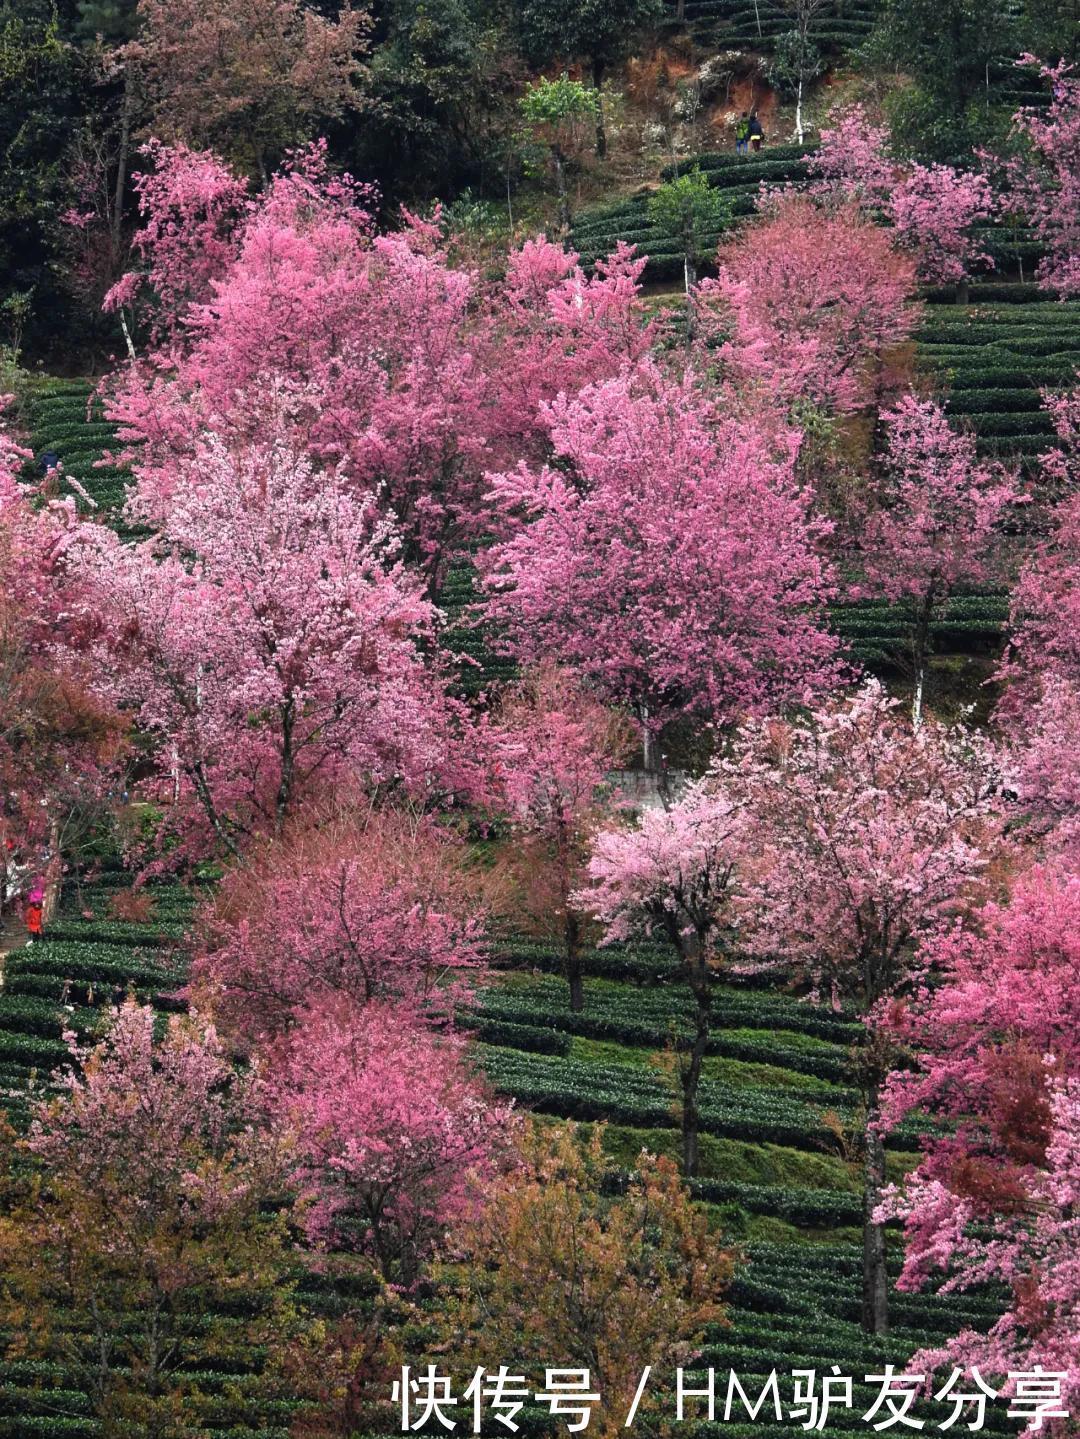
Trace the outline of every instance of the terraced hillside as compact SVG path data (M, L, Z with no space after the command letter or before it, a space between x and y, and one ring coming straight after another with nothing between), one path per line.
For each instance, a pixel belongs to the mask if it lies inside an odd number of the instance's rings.
M1026 465L1049 445L1052 432L1050 418L1041 405L1041 391L1073 384L1080 361L1080 302L1056 300L1029 282L1005 284L989 282L972 286L970 305L943 304L940 292L930 292L925 321L918 336L919 356L926 369L936 375L947 392L947 409L957 420L975 429L981 452L1022 460Z
M774 0L699 0L672 0L671 8L676 18L681 14L693 37L702 44L721 49L769 52L778 36L793 30L792 10ZM812 30L815 43L826 53L837 53L853 49L867 38L875 22L878 8L875 0L831 0L814 22Z
M906 1360L914 1349L968 1324L987 1325L995 1311L992 1297L944 1301L929 1297L894 1297L895 1332L888 1339L867 1341L859 1329L858 1178L839 1155L825 1115L850 1113L854 1097L844 1083L847 1054L860 1029L848 1019L815 1011L791 996L717 982L715 1000L718 1025L703 1084L703 1176L694 1187L727 1236L740 1242L744 1257L731 1293L730 1327L715 1330L701 1364L739 1372L754 1393L772 1369L839 1366L860 1376ZM628 1164L642 1145L674 1153L679 1139L672 1094L652 1060L687 1015L680 990L670 983L671 957L662 946L616 947L589 955L585 1013L570 1013L552 953L523 942L503 945L496 958L503 970L484 991L475 1020L477 1058L497 1087L543 1114L609 1121L609 1145ZM17 1125L25 1121L27 1095L47 1093L49 1069L65 1060L62 1029L92 1034L104 1008L132 991L164 1013L175 1011L187 964L182 935L194 901L190 891L173 884L153 885L154 919L140 925L107 919L109 897L130 877L110 868L81 892L66 888L58 917L41 942L9 956L0 1001L0 1074L7 1110ZM0 1434L7 1439L84 1439L96 1434L77 1361L12 1360L0 1366ZM254 1397L258 1355L199 1380L205 1432L221 1439L277 1439L285 1434L291 1411L285 1398ZM877 1391L859 1384L853 1409L822 1432L839 1435L854 1430ZM311 1289L311 1308L338 1311L356 1298ZM735 1423L724 1430L736 1436L781 1433L776 1425ZM889 1166L898 1173L909 1157L894 1149ZM198 1334L191 1334L191 1366L199 1370ZM993 1417L993 1432L1008 1432L1003 1412Z
M643 276L648 283L666 281L682 275L683 259L673 240L655 225L648 213L650 190L644 187L632 195L613 204L586 209L577 217L570 240L587 266L609 254L619 240L636 245L639 253L649 258ZM753 213L761 184L778 185L801 180L805 176L804 159L813 147L792 145L771 146L759 156L708 153L666 168L661 175L665 180L695 167L701 169L727 202L728 216L723 229ZM724 231L720 230L702 238L704 251L712 253Z
M105 419L93 385L87 381L39 381L28 402L29 443L40 466L60 460L61 464L60 495L72 495L83 512L93 508L123 533L136 534L122 523L119 513L130 476L126 467L103 463L104 454L117 449L115 426Z
M851 1117L856 1099L846 1079L848 1054L860 1031L849 1019L815 1011L790 995L718 982L714 1007L718 1017L702 1087L703 1175L694 1188L723 1231L742 1246L744 1260L731 1294L731 1328L715 1331L702 1363L740 1372L751 1393L772 1369L840 1367L855 1374L871 1373L966 1325L986 1326L996 1311L993 1295L950 1300L893 1295L894 1333L886 1340L867 1340L859 1328L859 1178L838 1151L834 1123ZM674 1094L658 1058L688 1012L661 946L617 947L589 955L586 1011L570 1012L554 954L524 939L499 948L497 973L473 1019L477 1058L496 1087L546 1116L608 1122L609 1144L625 1165L643 1144L674 1154L679 1146ZM65 1058L61 1029L91 1032L102 1008L131 988L168 1013L187 966L182 939L193 898L174 885L155 889L155 919L145 927L106 919L108 894L123 876L109 874L83 896L69 892L44 942L10 956L0 997L0 1086L13 1121L24 1123L28 1091L43 1092L50 1069ZM952 415L975 428L982 451L1030 463L1047 444L1050 424L1040 407L1041 388L1068 383L1080 362L1080 303L1061 303L1024 281L995 278L973 286L970 305L957 305L946 292L928 292L919 359L940 380ZM94 463L115 440L83 382L42 384L29 405L34 454L51 452L114 524L123 493L124 473ZM0 1369L0 1437L96 1435L76 1366L12 1360ZM207 1431L243 1439L283 1437L290 1416L282 1400L255 1399L256 1369L242 1364L205 1382ZM1001 593L957 596L936 627L935 649L947 658L990 652L999 640L1006 601ZM885 604L866 604L837 611L833 619L863 663L887 670L904 644L905 620ZM472 657L461 673L470 691L510 672L506 662L491 654L489 639L461 621L474 593L471 570L462 566L446 587L453 646ZM762 179L796 178L802 162L795 150L754 162L716 156L709 169L743 212ZM593 218L575 238L600 253L618 236L648 245L649 234L622 225L647 219L644 196ZM1028 234L997 231L988 236L1004 274L1031 273L1038 251ZM826 1434L852 1433L873 1396L862 1388L863 1407L830 1421ZM724 1425L735 1436L785 1433L780 1425ZM348 1301L330 1290L310 1295L313 1305L340 1309ZM888 1161L895 1174L909 1161L902 1134ZM995 1433L1011 1427L1000 1410L989 1420ZM198 1336L192 1335L192 1364L198 1366Z

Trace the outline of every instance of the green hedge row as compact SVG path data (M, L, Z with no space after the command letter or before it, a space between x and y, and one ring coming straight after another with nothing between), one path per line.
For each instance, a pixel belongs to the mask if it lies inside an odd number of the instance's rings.
M482 1020L481 1037L493 1043L539 1051L543 1046L538 1042L529 1042L534 1035L553 1031L566 1038L564 1047L545 1052L568 1053L570 1035L661 1049L671 1038L671 1026L643 1020L567 1012L545 1015L541 1005L515 1003L511 1000L485 1003L478 1012ZM850 1076L846 1055L810 1052L784 1044L771 1034L732 1034L722 1031L711 1035L708 1054L754 1063L768 1064L829 1081L840 1081ZM490 1026L503 1026L509 1034L520 1031L523 1042L518 1045L513 1037L502 1039L490 1038ZM468 1027L473 1027L466 1015L462 1022ZM835 1098L849 1097L838 1093Z
M676 1098L656 1075L626 1065L605 1066L479 1045L476 1054L494 1086L523 1103L560 1117L581 1120L606 1120L643 1127L671 1127L675 1124ZM819 1151L831 1141L814 1108L770 1091L741 1088L736 1091L704 1082L701 1089L701 1132L729 1138L774 1142L795 1148Z
M59 917L49 924L45 933L46 941L100 942L127 947L160 946L182 939L187 928L182 922L166 919L129 924L119 921Z
M832 1190L730 1183L714 1180L692 1180L689 1185L695 1197L716 1204L735 1203L752 1212L773 1215L794 1224L810 1227L861 1223L862 1204L860 1196Z
M182 982L179 973L153 961L150 955L135 947L63 941L53 943L43 941L9 955L5 963L5 973L11 977L27 973L60 976L67 979L114 984L136 983L166 987Z
M715 976L712 990L713 1025L715 1029L750 1028L790 1031L784 1040L798 1044L800 1037L847 1047L860 1041L864 1029L857 1019L769 991L737 989ZM641 988L630 984L606 982L586 986L586 1014L615 1022L664 1024L684 1020L693 1014L693 1001L678 978L674 962L667 972L673 982ZM529 986L484 991L483 1004L527 1006L538 1014L537 1023L556 1022L543 1016L569 1016L565 986L549 979L533 981Z

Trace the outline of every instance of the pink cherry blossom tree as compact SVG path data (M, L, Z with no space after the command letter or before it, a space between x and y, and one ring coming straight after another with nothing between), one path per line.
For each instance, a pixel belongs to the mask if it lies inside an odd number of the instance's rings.
M1040 458L1040 486L1047 494L1060 496L1043 535L1030 549L1012 593L1008 648L998 676L1005 681L1005 692L996 714L1012 754L1013 780L1029 819L1057 846L1071 846L1076 840L1080 774L1070 736L1075 733L1080 707L1080 648L1075 637L1080 620L1076 586L1080 580L1080 503L1076 482L1080 469L1080 392L1073 390L1046 398L1059 443Z
M1009 1094L1017 1087L1018 1057L1031 1056L1037 1094L1045 1087L1044 1057L1051 1056L1062 1073L1080 1075L1075 968L1080 950L1074 921L1080 913L1080 880L1066 863L1037 864L1015 881L1008 902L987 902L967 928L949 924L925 936L918 960L917 981L911 997L883 1009L879 1022L915 1052L919 1069L890 1077L882 1112L890 1125L917 1108L937 1112L959 1123L957 1130L933 1142L923 1168L935 1178L977 1179L989 1189L990 1167L999 1166L1004 1189L1013 1166L1041 1158L1047 1119L1045 1102L1023 1110ZM978 1155L986 1160L981 1174L976 1174Z
M830 125L821 127L819 148L806 157L806 167L817 178L810 192L821 199L856 203L869 209L884 211L894 185L896 164L888 155L889 132L886 126L875 124L862 105L855 104L838 111Z
M1080 678L1080 594L1076 585L1080 575L1080 495L1071 495L1054 510L1049 534L1038 544L1022 569L1011 598L1011 652L1005 675L1014 677L1019 691L1025 689L1025 680L1053 672L1073 680Z
M417 646L432 635L433 612L399 562L395 537L335 471L319 473L279 435L268 403L265 438L237 456L211 432L199 437L195 459L178 473L178 486L156 538L137 545L124 544L106 530L86 535L76 563L87 590L82 607L102 693L120 704L157 743L167 827L185 838L176 856L215 848L234 856L261 835L277 834L307 796L342 779L405 783L419 793L449 778L451 704Z
M49 492L54 484L23 480L21 471L30 454L0 425L0 902L7 900L31 874L41 871L64 839L73 858L75 832L90 810L99 810L102 796L115 775L123 746L124 726L111 705L90 693L88 667L73 616L79 602L79 586L68 571L66 555L84 529L72 499L58 500Z
M1024 1432L1069 1433L1069 1417L1080 1401L1080 1300L1080 1265L1077 1242L1080 1162L1080 1079L1047 1082L1043 1075L1043 1107L1049 1112L1044 1161L1021 1171L1007 1201L991 1211L971 1198L962 1198L940 1182L917 1175L901 1194L889 1194L882 1213L904 1220L908 1257L898 1286L912 1291L923 1287L923 1271L948 1270L938 1292L957 1293L998 1281L1011 1292L1007 1308L985 1333L969 1327L939 1347L922 1350L912 1357L908 1368L922 1372L976 1366L984 1377L1002 1376L999 1394L1019 1396L1019 1376L1041 1369L1059 1377L1057 1395L1036 1406L1014 1397L1015 1412L1029 1421Z
M213 1028L193 1016L172 1019L160 1044L156 1042L154 1009L129 1000L112 1014L107 1036L95 1046L83 1046L68 1035L73 1064L63 1072L59 1097L37 1103L28 1134L27 1149L47 1164L77 1175L88 1192L110 1183L118 1203L123 1189L133 1209L167 1193L179 1210L190 1205L193 1221L200 1212L208 1219L233 1202L250 1209L249 1182L262 1170L280 1177L280 1157L250 1127L253 1099L250 1084L236 1076ZM200 1177L198 1156L212 1167Z
M915 1109L946 1121L945 1131L926 1141L924 1159L902 1187L888 1191L881 1213L905 1221L905 1260L899 1287L914 1292L936 1282L948 1293L992 1280L1002 1280L1012 1293L1008 1309L987 1334L961 1333L940 1349L917 1356L917 1367L976 1363L987 1373L1003 1375L1038 1364L1069 1374L1064 1402L1077 1393L1075 1280L1069 1256L1075 1247L1074 1185L1080 1052L1076 984L1080 882L1070 866L1038 865L1019 878L1007 903L987 904L973 929L947 928L925 940L921 955L924 979L908 1002L884 1007L878 1020L915 1055L917 1069L891 1077L885 1096L884 1119L890 1125Z
M856 205L869 216L892 222L899 244L913 253L920 279L931 284L955 284L957 302L967 303L970 275L979 268L993 268L993 258L983 250L977 230L994 215L994 199L986 176L947 165L902 164L888 156L888 129L873 123L862 106L856 105L841 112L834 125L823 129L821 148L806 161L811 172L820 177L811 192L831 205Z
M133 174L132 181L143 223L132 240L133 251L145 259L146 271L131 270L105 297L104 310L137 313L136 300L147 302L158 334L165 335L196 305L210 299L212 282L220 277L235 257L234 232L248 199L246 181L239 179L211 153L195 151L182 144L170 147L151 139L140 150L152 168Z
M341 116L359 104L358 84L363 73L360 61L371 19L365 8L342 5L332 20L299 0L216 0L200 5L190 0L138 0L138 31L122 52L126 64L135 70L142 91L152 108L155 133L197 145L229 144L265 179L269 164L286 146L299 142L314 122Z
M1020 62L1036 69L1051 91L1051 102L1046 108L1022 110L1015 118L1015 127L1029 152L1010 166L1010 180L1046 250L1038 271L1041 282L1070 296L1080 291L1080 81L1066 62L1048 67L1030 55Z
M496 386L493 460L510 464L522 458L546 458L549 441L543 407L562 394L571 395L639 363L656 343L656 325L648 319L641 293L641 280L648 258L636 255L633 247L619 242L609 257L598 260L591 274L585 273L576 254L542 237L528 240L508 256L505 279L492 296L493 344L486 366Z
M295 1257L285 1242L283 1221L262 1211L262 1205L282 1196L292 1161L287 1130L269 1131L259 1123L250 1080L236 1076L212 1029L194 1016L175 1017L157 1042L155 1012L130 1000L114 1013L102 1042L84 1047L68 1036L74 1066L61 1075L54 1098L33 1104L28 1136L20 1145L37 1165L37 1181L22 1209L5 1217L5 1313L11 1313L12 1290L32 1307L43 1328L75 1326L96 1355L85 1376L93 1415L121 1426L135 1414L150 1428L167 1428L178 1404L191 1401L190 1336L197 1323L208 1361L231 1348L279 1342L286 1336ZM202 1326L209 1305L220 1306L241 1289L246 1303L225 1338Z
M1000 525L1010 506L1020 499L1012 476L1002 465L977 460L975 434L953 430L939 404L908 394L885 416L886 448L881 467L859 498L863 506L856 538L870 592L882 593L892 602L903 601L910 607L915 684L913 714L915 724L920 723L933 620L958 585L985 583L1001 574Z
M451 560L484 528L484 471L538 452L547 441L539 404L611 374L643 353L651 341L638 290L643 262L623 246L589 278L573 256L540 240L511 255L505 282L485 285L473 271L451 265L441 225L404 213L400 230L375 234L372 191L347 177L331 175L324 144L295 153L263 193L240 207L233 202L242 191L218 162L177 149L158 148L153 182L142 183L144 225L137 238L144 269L120 282L112 303L126 302L164 281L171 328L150 353L111 381L108 413L118 424L147 511L168 503L177 467L189 462L201 431L210 426L236 451L263 431L267 387L279 394L293 446L324 468L339 466L358 496L371 496L397 522L407 561L423 570L430 597L436 598Z
M201 924L201 942L191 969L192 993L204 996L221 1023L247 1046L262 1043L288 1029L304 1006L345 997L358 1008L371 1003L398 1003L417 1018L444 1018L463 997L461 982L483 959L482 897L464 869L460 847L427 816L376 808L369 805L303 823L228 871Z
M627 939L637 932L660 932L670 940L678 957L678 973L694 1001L692 1032L678 1037L676 1054L682 1097L683 1168L687 1177L698 1173L700 1119L697 1100L702 1067L711 1034L713 977L731 951L733 903L742 857L754 838L747 833L740 806L715 778L695 784L669 809L647 809L634 828L604 830L597 835L588 869L591 885L580 892L580 903L606 925L605 940Z
M584 1009L584 981L581 963L582 919L574 894L583 882L591 834L603 818L610 771L625 758L635 739L626 718L599 704L568 672L549 662L540 665L501 699L493 745L497 770L496 787L511 822L515 900L545 933L554 933L560 944L573 1012Z
M1009 780L1016 792L1020 808L1028 822L1028 828L1051 852L1060 851L1076 855L1080 832L1080 687L1075 679L1052 671L1039 678L1037 692L1023 707L1005 709L1007 739L1011 740Z
M796 967L811 984L814 998L852 1005L866 1016L909 977L911 946L921 934L971 901L986 864L998 780L987 748L973 733L929 720L914 729L875 680L854 695L793 723L765 721L750 725L721 772L745 806L755 849L754 869L745 882L738 906L746 948L764 967ZM858 1069L865 1105L864 1326L877 1334L888 1327L884 1232L873 1217L884 1180L884 1154L878 1129L880 1094L888 1057L869 1046Z
M995 210L990 183L982 174L960 171L951 166L914 164L891 191L888 212L901 244L910 247L916 255L920 279L933 284L955 284L957 302L966 303L969 297L968 284L973 270L994 268L993 258L983 248L977 229L990 220Z
M835 641L820 625L821 604L830 592L830 578L814 544L826 531L793 476L799 436L783 429L778 435L720 413L688 374L680 381L667 380L651 362L554 403L545 410L559 468L519 469L491 477L491 497L506 536L482 555L490 614L505 627L515 652L530 663L552 653L577 668L607 698L633 706L648 736L678 713L723 724L742 713L809 697L832 684L838 672Z
M800 400L843 413L859 409L874 401L880 386L883 353L908 339L917 321L917 307L909 302L916 285L913 263L894 248L886 231L870 222L853 203L835 210L817 206L807 196L783 192L767 197L761 215L718 250L719 277L698 287L699 319L706 340L722 339L717 355L738 384L755 385L789 405Z
M1045 390L1042 397L1044 407L1050 415L1057 441L1054 447L1040 456L1040 465L1049 487L1054 490L1059 498L1067 498L1080 489L1080 387L1074 384L1072 388L1060 391Z
M341 997L315 1004L274 1051L267 1081L268 1111L273 1121L298 1134L299 1163L295 1173L308 1234L311 1241L372 1260L386 1280L408 1286L449 1225L467 1215L478 1196L477 1181L491 1174L507 1142L512 1111L494 1101L468 1067L461 1036L436 1035L416 1022L403 1006L375 1002L358 1008Z

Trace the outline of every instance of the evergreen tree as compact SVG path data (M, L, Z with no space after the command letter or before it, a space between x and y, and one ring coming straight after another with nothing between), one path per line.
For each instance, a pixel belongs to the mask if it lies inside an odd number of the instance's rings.
M642 35L659 22L663 15L662 0L515 0L517 25L524 54L531 64L545 66L557 61L587 64L595 87L599 94L606 71L625 58ZM599 155L606 154L606 133L602 103L596 109L596 150Z
M992 83L992 68L1016 56L1018 39L1014 14L1006 0L885 0L872 46L875 57L893 64L910 76L914 84L898 92L892 103L893 138L917 157L949 162L970 161L971 150L1004 126L1013 106L1001 104Z

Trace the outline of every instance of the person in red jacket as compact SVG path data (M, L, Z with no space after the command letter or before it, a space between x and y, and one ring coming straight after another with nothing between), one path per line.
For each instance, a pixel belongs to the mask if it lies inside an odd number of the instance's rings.
M39 879L34 884L28 896L25 914L25 922L30 940L41 936L43 928L44 884Z

